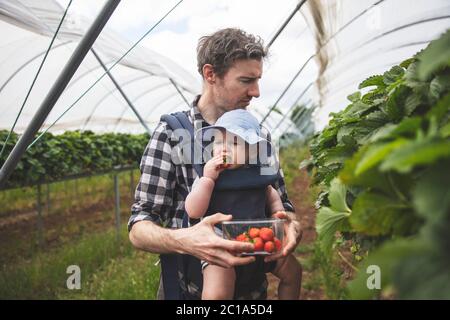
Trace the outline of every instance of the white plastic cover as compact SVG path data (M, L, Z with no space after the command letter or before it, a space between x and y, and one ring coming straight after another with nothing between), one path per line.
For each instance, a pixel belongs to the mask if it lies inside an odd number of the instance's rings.
M296 103L319 106L314 114L316 130L327 124L329 113L339 111L347 105L346 96L357 90L357 84L369 76L383 72L422 49L450 26L450 0L308 0L272 46L271 53L261 84L262 97L248 108L261 120L290 81L310 57L315 56L306 65L285 95L276 105L281 114L273 111L263 125L272 130L274 140L287 130L295 134L289 114ZM56 0L0 0L0 118L0 129L10 129L64 11ZM162 113L186 109L186 103L171 82L176 83L189 103L201 90L199 75L187 71L170 59L142 46L137 46L111 72L152 130ZM96 131L143 132L143 128L109 78L106 76L51 128L52 132L79 129L88 129ZM23 131L92 21L69 12L16 127L17 132ZM42 127L47 127L81 96L104 72L95 57L89 53ZM109 67L133 45L113 32L107 24L93 47ZM295 5L295 0L273 3L274 11L272 25L280 24L279 16L288 15ZM218 7L236 4L237 2L218 1ZM313 86L300 98L300 93L312 82ZM267 44L273 34L263 34L263 38ZM271 1L260 5L267 9ZM286 42L287 35L295 41Z

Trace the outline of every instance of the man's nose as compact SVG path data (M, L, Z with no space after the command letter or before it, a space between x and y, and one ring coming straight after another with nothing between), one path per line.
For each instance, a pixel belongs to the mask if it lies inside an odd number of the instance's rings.
M248 94L249 96L257 98L260 96L259 85L256 81L249 89Z

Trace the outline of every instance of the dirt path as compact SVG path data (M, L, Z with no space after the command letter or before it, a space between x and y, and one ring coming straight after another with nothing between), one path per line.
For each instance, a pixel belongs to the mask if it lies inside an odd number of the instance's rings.
M315 225L315 218L314 199L311 199L310 184L310 179L306 171L302 170L297 178L296 177L291 188L287 190L290 199L293 203L299 216L302 225L303 235L297 251L295 255L302 264L306 261L311 258L312 253L311 250L302 250L302 247L310 247L314 242L316 238ZM312 281L313 272L303 269L302 280L302 287L300 296L300 300L309 300L326 299L322 288L318 287L310 288L305 288L304 284ZM268 294L268 299L277 299L277 295L278 279L269 273L268 278L269 283Z

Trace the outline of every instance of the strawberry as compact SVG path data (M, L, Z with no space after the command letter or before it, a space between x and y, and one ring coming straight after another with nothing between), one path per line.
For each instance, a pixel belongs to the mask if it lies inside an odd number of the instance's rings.
M282 243L279 239L275 237L274 240L275 247L277 252L281 250L282 244Z
M260 230L258 229L260 228L256 228L252 227L254 228L250 228L248 233L250 237L250 238L255 239L253 238L259 237Z
M263 251L264 247L264 243L262 239L259 237L255 237L253 240L254 247L254 251Z
M274 234L272 229L265 227L260 229L260 233L259 234L262 239L262 240L267 241L272 241L274 237Z
M249 239L246 234L243 233L243 234L238 235L235 240L243 242L248 242L249 240Z
M264 251L269 252L267 253L272 253L274 251L275 247L274 242L272 241L267 241L266 243L265 241L264 247Z

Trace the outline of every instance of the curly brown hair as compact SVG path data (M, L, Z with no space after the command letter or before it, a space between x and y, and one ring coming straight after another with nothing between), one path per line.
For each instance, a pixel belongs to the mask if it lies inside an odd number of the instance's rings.
M251 59L260 60L266 57L268 53L261 38L251 35L240 29L234 28L227 28L218 31L210 35L201 37L199 40L197 48L197 60L198 72L203 76L202 68L206 64L211 64L215 73L222 78L236 60L247 59Z

